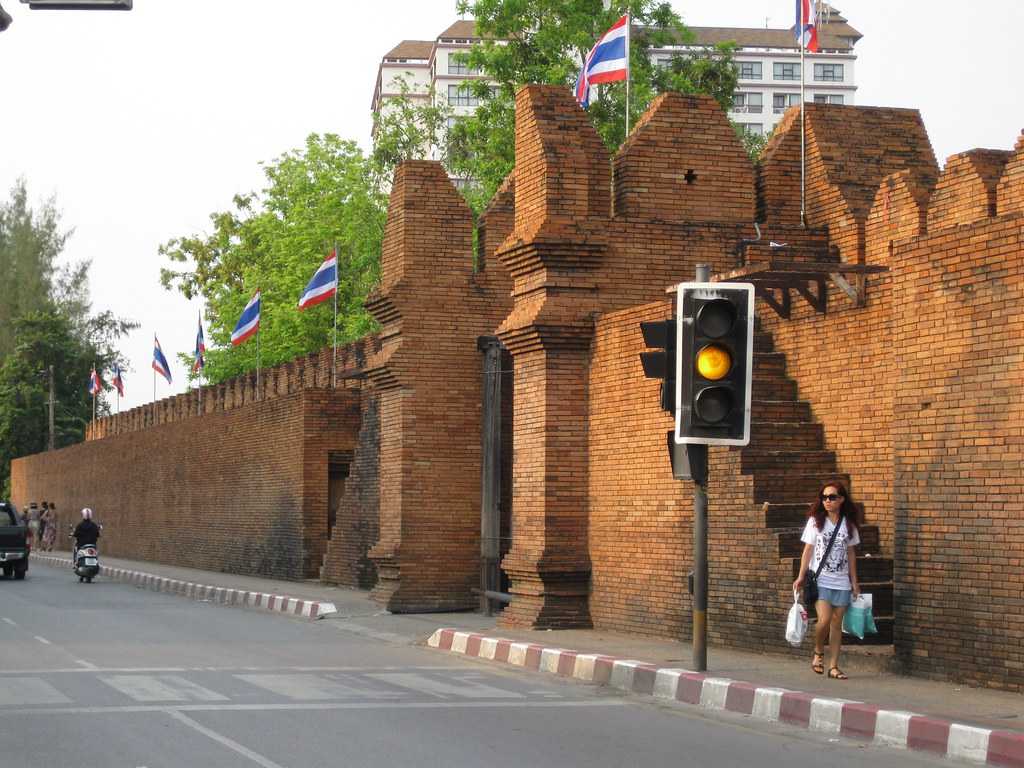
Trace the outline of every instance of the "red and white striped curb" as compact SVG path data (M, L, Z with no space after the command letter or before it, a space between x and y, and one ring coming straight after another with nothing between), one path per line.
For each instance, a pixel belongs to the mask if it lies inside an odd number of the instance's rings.
M129 583L156 591L214 603L275 612L313 619L317 619L338 612L333 603L313 601L281 595L205 585L173 579L138 571L101 566L99 574L116 581ZM69 558L32 554L31 559L50 566L71 567Z
M918 750L980 764L1024 768L1024 734L987 729L944 721L903 711L886 710L874 705L840 699L831 699L781 688L765 687L676 668L662 668L640 661L620 659L605 655L591 654L440 628L427 641L429 647L617 688L629 692L696 705L709 710L723 710L852 738L871 741L879 745Z

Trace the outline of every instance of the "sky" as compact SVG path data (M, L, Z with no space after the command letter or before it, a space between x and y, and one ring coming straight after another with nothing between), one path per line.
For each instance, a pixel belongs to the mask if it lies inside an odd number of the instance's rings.
M1 0L15 22L0 37L0 194L5 199L18 178L25 177L34 203L54 196L64 226L74 230L62 257L67 261L92 260L90 283L93 306L141 323L120 347L130 361L122 409L150 401L155 391L150 367L154 332L172 365L174 384L156 383L158 399L186 388L186 369L175 353L192 351L201 304L161 288L159 246L174 237L210 233L210 213L230 209L233 195L263 188L262 163L301 146L309 133L335 133L369 147L371 101L380 57L402 39L433 39L457 17L454 0L136 0L130 12L34 11L14 0ZM1024 90L1017 76L1016 46L1024 23L1024 2L1004 0L973 4L943 0L834 0L833 4L865 36L856 46L856 104L920 108L940 165L951 154L978 147L1010 149L1024 126ZM782 27L792 26L793 0L677 0L673 4L686 23L697 26Z

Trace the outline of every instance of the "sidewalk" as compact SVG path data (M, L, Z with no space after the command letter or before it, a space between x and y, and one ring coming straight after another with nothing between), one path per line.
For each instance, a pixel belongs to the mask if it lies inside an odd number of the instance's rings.
M432 646L463 653L494 664L494 639L499 638L531 646L535 662L517 665L544 670L554 653L554 672L567 676L553 648L617 659L642 661L644 670L686 670L692 668L692 649L688 643L658 640L593 630L513 630L496 627L496 619L472 613L389 615L363 591L324 585L316 581L294 582L205 571L102 556L103 566L145 573L160 578L248 592L267 593L335 606L337 611L321 618L344 630L390 642L426 644L433 634ZM851 677L846 681L829 680L810 671L810 644L806 660L713 647L708 649L708 680L742 681L748 691L753 688L801 692L815 698L861 702L889 710L902 711L975 728L1011 733L1014 754L1020 747L1020 759L990 764L1024 765L1024 695L902 676L888 672L885 650L868 647L844 648L841 665ZM452 632L444 633L448 643L438 642L441 627L471 636L469 652L464 634L453 646ZM492 649L490 655L480 651L481 639ZM69 561L71 553L45 553ZM543 648L549 660L544 666L538 662ZM779 633L783 634L785 616L780 616ZM35 561L33 567L48 567Z

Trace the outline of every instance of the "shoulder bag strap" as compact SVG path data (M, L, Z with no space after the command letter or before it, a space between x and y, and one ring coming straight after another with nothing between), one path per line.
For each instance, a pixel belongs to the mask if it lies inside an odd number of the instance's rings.
M839 520L834 528L825 551L817 569L814 574L815 580L817 580L826 562L832 547L834 543L841 525L844 524L845 516L840 516Z

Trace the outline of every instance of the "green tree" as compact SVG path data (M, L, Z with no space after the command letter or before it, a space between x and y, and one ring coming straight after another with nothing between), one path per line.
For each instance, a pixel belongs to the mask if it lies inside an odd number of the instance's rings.
M17 343L0 367L0 492L3 498L9 498L10 463L14 458L46 450L48 434L48 367L53 365L55 382L55 445L59 448L84 440L85 427L92 416L92 398L87 391L88 377L93 366L102 371L109 370L115 362L125 365L116 348L117 340L137 325L117 318L107 311L83 321L69 316L52 303L46 302L42 306L19 317L12 323ZM102 396L97 403L97 415L109 414L109 405Z
M35 209L30 205L27 184L24 179L19 179L11 189L9 199L0 205L0 278L0 361L13 350L15 342L15 320L24 313L41 306L50 298L56 279L63 277L62 289L69 288L70 271L59 272L54 265L71 231L61 231L59 214L52 198Z
M453 115L453 111L446 101L438 99L432 87L427 93L415 93L405 77L395 77L392 82L399 91L397 96L389 97L374 118L372 161L378 187L388 189L396 166L405 160L428 159L432 148L440 146L444 137L448 121Z
M481 81L466 84L482 101L474 116L459 121L451 128L453 151L446 160L450 171L479 181L468 197L475 210L480 210L514 166L514 92L525 83L543 83L573 87L582 62L598 37L626 11L627 0L614 0L606 11L601 0L458 0L458 12L473 14L481 40L464 56L467 63L487 76L497 87ZM630 118L631 126L658 92L709 93L726 109L731 103L738 76L732 57L734 45L728 44L672 56L668 62L651 63L650 48L693 43L693 37L669 3L658 0L633 0L627 3L632 16ZM615 151L625 138L625 88L621 83L594 89L588 114L609 150Z
M205 376L214 383L256 367L256 345L252 342L233 348L228 341L241 311L258 288L262 293L260 342L262 365L271 365L331 344L333 312L327 305L301 312L297 310L298 297L319 263L337 243L339 260L338 344L360 338L376 326L362 303L378 279L386 204L380 168L353 143L332 135L312 135L301 150L288 151L264 168L268 186L260 192L235 196L233 209L211 215L213 234L174 238L160 247L160 253L179 268L160 270L163 287L205 300L210 345Z

